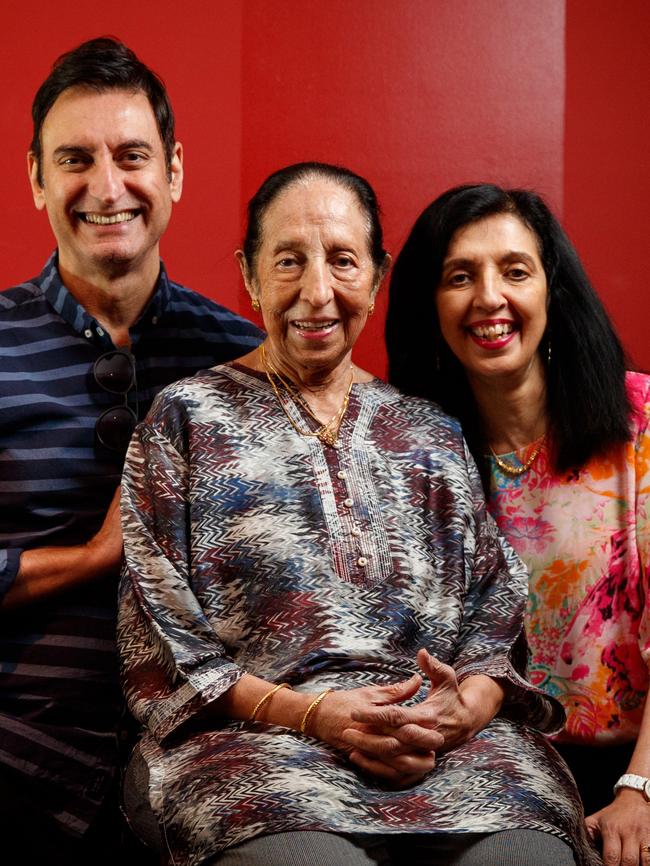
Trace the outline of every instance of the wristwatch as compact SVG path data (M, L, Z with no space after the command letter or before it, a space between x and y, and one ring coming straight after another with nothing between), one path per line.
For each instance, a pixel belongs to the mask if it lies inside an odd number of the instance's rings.
M629 773L621 776L614 786L614 794L616 794L620 788L630 788L638 791L642 793L646 801L650 801L650 778L645 777L635 774Z

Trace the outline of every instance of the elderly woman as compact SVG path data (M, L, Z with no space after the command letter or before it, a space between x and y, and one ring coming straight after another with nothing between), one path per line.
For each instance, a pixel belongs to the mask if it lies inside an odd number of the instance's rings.
M568 238L541 198L530 192L484 184L453 188L431 204L418 219L396 263L391 283L387 336L392 381L408 393L431 398L460 419L490 495L490 506L502 531L531 570L526 628L532 649L531 680L563 703L569 720L556 743L579 782L591 835L601 839L607 864L650 863L650 709L647 702L650 649L650 525L648 517L650 487L649 378L625 371L622 348Z
M513 553L499 543L457 423L426 401L404 397L356 366L350 357L388 265L374 193L363 179L344 169L309 162L284 169L269 177L249 205L249 226L239 260L253 306L261 311L269 336L259 350L165 390L136 435L128 454L123 491L126 568L121 592L120 639L126 694L143 731L125 790L133 824L176 863L348 866L397 863L549 866L595 862L582 827L577 791L546 739L533 729L557 726L559 705L522 680L520 642L527 576Z

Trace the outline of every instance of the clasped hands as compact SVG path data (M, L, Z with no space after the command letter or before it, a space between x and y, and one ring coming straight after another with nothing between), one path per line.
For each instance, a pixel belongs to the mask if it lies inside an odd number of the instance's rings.
M489 677L470 677L460 687L453 668L438 661L422 648L417 655L418 667L431 683L427 697L417 704L408 707L403 704L417 693L423 682L423 675L415 674L407 680L384 686L374 686L330 692L322 703L314 721L313 734L347 754L350 761L364 771L396 787L408 787L415 784L434 768L437 754L448 750L470 739L497 711L503 696L501 688ZM477 713L477 682L485 679L488 691L494 696L493 709ZM465 687L470 680L474 681L474 695L470 694L473 686ZM478 692L485 689L485 684L478 684Z

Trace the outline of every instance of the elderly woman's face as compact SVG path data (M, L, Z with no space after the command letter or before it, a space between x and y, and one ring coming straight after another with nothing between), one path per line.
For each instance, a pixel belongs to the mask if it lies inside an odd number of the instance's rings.
M544 374L537 350L547 324L547 283L536 236L519 218L510 214L498 214L464 226L454 234L445 258L441 280L436 293L436 303L442 335L451 350L463 365L470 378L515 377L519 379Z
M368 223L355 194L333 182L318 177L288 186L269 207L262 221L262 239L248 289L258 297L271 350L276 361L296 370L332 370L342 363L349 364L350 352L366 321L370 304L374 295L376 270L369 251Z

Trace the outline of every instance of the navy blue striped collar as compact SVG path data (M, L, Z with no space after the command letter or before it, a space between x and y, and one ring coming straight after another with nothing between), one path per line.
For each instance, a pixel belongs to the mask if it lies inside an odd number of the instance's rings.
M58 269L58 254L56 250L47 261L37 281L47 299L57 313L77 332L87 337L89 332L102 342L110 342L110 338L104 334L99 324L84 308L69 291L62 281ZM140 318L131 329L132 338L136 341L140 328L161 316L167 307L170 297L169 280L162 260L159 275L153 296Z

